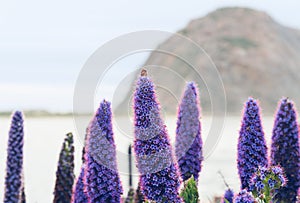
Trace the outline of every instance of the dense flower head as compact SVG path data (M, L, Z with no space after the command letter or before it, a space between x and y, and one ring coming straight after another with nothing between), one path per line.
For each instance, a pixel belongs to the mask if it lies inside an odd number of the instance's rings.
M175 152L179 167L181 176L184 182L193 176L197 182L201 169L201 163L203 159L202 150L201 127L199 119L200 113L200 103L198 97L198 91L194 82L188 83L178 110L177 126L176 133Z
M247 190L243 190L235 197L235 201L233 202L238 203L255 203L255 199L254 198L251 194L252 193L247 192Z
M283 171L281 167L277 166L272 166L268 168L264 167L259 167L258 171L254 174L251 180L250 190L254 196L255 197L262 197L265 201L270 201L271 197L275 194L275 190L286 185L286 179Z
M278 201L289 202L296 202L297 193L299 189L300 185L300 163L299 140L299 132L296 113L293 103L285 98L281 100L279 105L273 129L271 151L271 165L280 165L283 169L285 173L287 179L287 183L285 187L278 189L275 199Z
M241 182L241 189L245 189L249 190L249 187L251 183L251 178L256 171L260 167L265 167L268 165L267 152L267 148L262 127L260 115L260 111L259 106L256 100L249 98L245 105L243 119L239 135L238 146L238 160L237 158L238 166L238 170Z
M72 133L68 133L63 143L62 148L60 152L57 170L56 173L56 180L54 194L54 201L52 202L59 203L68 203L71 201L72 193L72 189L74 181L75 176L74 175L74 154L73 137Z
M85 173L84 179L85 189L86 195L87 193L89 203L100 203L104 202L111 203L120 203L121 199L121 195L123 191L117 168L116 155L116 148L113 135L112 126L112 118L110 102L104 101L100 105L96 113L89 126L88 135L86 146L85 155L85 163L86 165L84 173Z
M234 193L232 189L227 189L225 192L222 203L233 203L234 195ZM226 199L227 201L228 202L225 201Z
M134 96L135 129L135 136L134 147L138 169L141 175L140 179L142 192L146 199L159 203L166 202L181 202L178 191L180 184L178 169L172 150L166 128L160 116L160 112L159 105L156 99L153 82L145 75L139 78Z
M84 190L84 166L85 168L84 164L81 169L81 170L80 174L77 180L73 191L72 200L71 202L74 203L88 203L88 199L86 194Z
M22 197L23 180L23 143L24 139L23 120L23 116L21 112L17 111L12 116L11 126L9 133L9 139L8 141L6 171L5 184L5 188L4 203L17 203L21 201Z

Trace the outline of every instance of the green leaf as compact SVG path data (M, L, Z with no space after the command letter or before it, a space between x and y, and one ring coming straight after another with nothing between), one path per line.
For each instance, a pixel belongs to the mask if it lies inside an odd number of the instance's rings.
M185 183L185 185L183 189L180 194L180 195L183 199L185 203L198 203L199 201L199 196L198 191L197 184L193 176Z

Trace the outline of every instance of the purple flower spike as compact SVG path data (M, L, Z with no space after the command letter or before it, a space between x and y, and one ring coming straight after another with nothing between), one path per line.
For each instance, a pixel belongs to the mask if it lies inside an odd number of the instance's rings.
M73 193L72 200L71 202L74 203L88 203L88 199L86 193L84 191L84 166L85 168L84 163L81 169L81 170L81 171L76 183Z
M86 165L84 173L85 173L84 181L85 187L85 191L88 197L88 203L101 203L105 202L110 203L120 203L123 191L117 168L116 153L116 147L115 145L112 127L112 116L110 102L104 101L100 105L100 106L91 122L89 127L85 153L85 163Z
M74 181L75 176L74 173L74 154L73 137L72 133L68 133L63 143L62 148L60 152L58 165L56 173L56 180L54 194L54 203L68 203L71 201L72 193L72 189Z
M255 200L253 196L245 190L243 190L235 197L235 201L233 202L238 203L255 203Z
M23 116L21 112L17 111L12 115L11 129L10 127L9 136L7 152L6 174L5 181L5 186L4 203L17 203L22 200L23 180L23 141L24 137L23 124Z
M268 163L267 152L267 148L262 127L260 115L260 111L259 106L257 101L251 98L249 98L245 105L243 119L240 131L238 143L238 157L237 161L239 174L241 183L241 189L246 189L249 191L251 183L251 179L253 175L258 169L260 167L267 167Z
M280 165L283 169L287 179L287 183L285 187L278 189L275 198L276 201L281 202L296 202L297 194L300 184L300 164L299 141L299 132L297 122L297 116L294 107L293 103L287 99L282 99L279 105L274 125L272 138L271 157L271 165Z
M234 195L234 193L232 189L227 189L229 190L226 190L224 195L222 203L233 203ZM227 201L228 202L225 201L226 199Z
M178 168L174 157L172 151L169 138L163 121L160 115L160 108L156 98L153 82L147 77L147 72L143 69L141 76L138 80L136 90L134 96L135 131L135 135L134 148L137 161L137 165L140 175L141 186L142 192L146 199L160 203L170 202L174 203L183 202L179 196L180 177L178 172Z
M195 83L191 82L192 83L188 83L181 102L178 111L176 135L175 152L181 174L183 181L185 181L194 176L197 183L199 175L201 169L201 163L203 159L202 150L201 127L199 119L200 113L200 103L198 97L198 91Z

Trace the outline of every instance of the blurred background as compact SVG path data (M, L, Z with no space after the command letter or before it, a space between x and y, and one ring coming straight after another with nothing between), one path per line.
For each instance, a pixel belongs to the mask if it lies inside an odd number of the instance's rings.
M300 84L300 23L299 2L290 0L274 2L256 0L242 1L238 0L206 1L187 1L181 3L167 0L150 2L133 0L129 2L121 1L90 1L85 3L77 1L55 1L43 2L29 0L25 2L5 1L0 2L0 181L0 202L2 198L6 156L6 149L11 111L22 109L25 113L25 143L24 150L25 188L28 202L50 202L53 198L52 194L54 187L56 166L61 145L65 134L72 131L75 135L76 153L76 176L81 164L82 134L78 134L72 117L74 87L80 71L90 56L105 43L121 35L142 30L160 30L179 34L188 37L202 47L211 58L221 76L226 97L225 110L222 98L216 100L216 111L226 111L226 117L219 118L226 121L219 142L212 154L205 159L200 177L199 190L202 202L211 202L215 196L221 196L226 188L217 171L222 172L230 186L238 193L239 184L236 166L236 148L242 108L249 95L259 99L261 104L266 136L269 143L273 122L272 117L276 109L277 101L285 95L295 101L297 108L300 104L300 94L298 88ZM202 114L203 140L207 139L211 126L212 113L210 91L213 93L214 85L208 90L204 83L214 84L217 75L207 73L204 79L197 78L185 64L169 56L157 53L138 53L125 58L114 64L98 86L94 99L95 109L103 98L112 100L115 119L115 129L117 148L122 157L126 156L128 145L133 141L132 124L130 102L135 76L126 77L141 66L160 64L179 74L184 81L195 80L199 85ZM179 98L183 90L184 82L179 82L167 74L162 74L153 67L150 71L154 82L167 84L174 97L170 97L170 93L158 88L158 96L170 136L173 142L176 125L177 100L171 98ZM205 55L197 55L191 49L170 38L156 46L190 56L200 69L212 65ZM126 159L120 159L119 166L124 187L126 194L128 187L128 171ZM123 96L114 100L117 91ZM92 111L82 116L90 118ZM134 184L138 183L135 175Z

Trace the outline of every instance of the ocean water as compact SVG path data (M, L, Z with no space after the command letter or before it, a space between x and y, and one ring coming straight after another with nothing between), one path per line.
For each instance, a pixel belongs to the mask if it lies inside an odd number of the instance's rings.
M25 121L24 166L25 188L28 203L47 203L53 201L53 192L55 181L55 175L60 149L66 133L73 132L75 136L75 174L78 175L81 164L82 138L82 133L77 133L76 126L72 117L47 117L35 118L27 117ZM208 136L216 136L220 138L213 149L208 149L203 153L206 155L200 175L199 188L201 202L212 202L214 197L222 195L226 187L219 173L220 170L228 183L237 193L239 188L239 182L236 164L237 143L238 133L240 126L240 116L226 116L224 127L221 134L214 134L208 133L215 127L211 125L212 118L203 116L202 121L202 135L204 143L208 140ZM116 140L118 165L124 190L125 195L128 190L128 146L133 140L131 120L124 117L118 117L114 119L115 142ZM4 201L3 200L6 154L9 127L10 123L10 117L0 117L0 202ZM173 144L176 125L176 117L172 116L165 116L166 125ZM263 123L268 145L270 145L270 139L273 122L273 117L263 117ZM138 174L135 168L133 177L134 187L137 184ZM218 118L221 122L225 118Z

